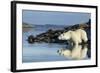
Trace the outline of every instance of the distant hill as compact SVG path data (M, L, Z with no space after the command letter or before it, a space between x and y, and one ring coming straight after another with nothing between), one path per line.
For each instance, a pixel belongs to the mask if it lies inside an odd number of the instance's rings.
M91 26L90 27L91 22L90 18L89 21L85 23L77 24L70 26L63 28L66 30L64 31L72 30L81 29L85 29L85 31L88 27L88 30Z
M30 24L23 22L22 27L25 28L32 28L35 27L31 24Z

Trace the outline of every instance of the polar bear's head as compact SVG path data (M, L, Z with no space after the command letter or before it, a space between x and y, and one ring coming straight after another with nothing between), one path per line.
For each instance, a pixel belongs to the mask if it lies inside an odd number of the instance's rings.
M65 49L61 49L57 51L59 55L65 56L66 57L70 57L71 55L71 51L69 49L63 50Z
M60 40L69 40L71 37L71 31L67 31L69 32L65 32L61 34L58 38Z

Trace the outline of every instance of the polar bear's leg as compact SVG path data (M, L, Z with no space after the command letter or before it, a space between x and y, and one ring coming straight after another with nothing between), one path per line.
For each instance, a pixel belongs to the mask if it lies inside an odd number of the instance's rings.
M87 34L85 31L82 31L81 36L83 41L86 42L88 41Z
M76 35L78 34L73 31L71 34L71 40L73 41L73 45L77 45L78 46L80 38L80 36Z
M76 47L76 44L72 51L72 58L75 59L80 59L81 58L81 54L82 46L81 45L77 45Z
M87 48L86 46L82 51L81 54L81 59L82 59L86 58L88 49Z
M79 45L79 41L75 39L73 39L73 42L74 46L78 46Z

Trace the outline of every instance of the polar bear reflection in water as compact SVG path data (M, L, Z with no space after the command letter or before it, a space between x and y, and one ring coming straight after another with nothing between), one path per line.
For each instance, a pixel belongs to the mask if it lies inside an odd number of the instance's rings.
M61 55L67 58L74 59L85 59L87 56L87 52L88 50L87 45L81 46L83 45L78 45L77 47L76 45L71 49L73 50L67 49L60 49L56 52L60 53L58 54Z
M60 54L58 55L63 55L65 57L75 59L85 59L87 55L88 50L86 42L88 41L87 35L85 31L86 30L78 29L74 31L70 31L62 33L58 38L60 40L68 40L72 41L70 42L73 47L71 49L65 48L67 49L59 49L57 52ZM80 44L84 42L86 44L80 45Z

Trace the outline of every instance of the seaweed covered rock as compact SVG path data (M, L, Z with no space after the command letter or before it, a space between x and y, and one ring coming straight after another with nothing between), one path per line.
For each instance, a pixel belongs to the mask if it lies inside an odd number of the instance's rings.
M28 42L31 43L38 42L39 43L43 42L48 43L66 43L68 42L64 40L60 40L59 41L58 36L64 32L71 30L84 29L86 32L88 36L89 41L91 38L90 37L91 33L89 32L91 32L91 28L90 23L91 25L91 20L90 20L87 22L82 24L78 24L71 26L65 27L65 28L61 30L58 30L48 29L46 32L36 35L36 37L32 36L34 35L30 35L28 38Z
M35 40L33 35L28 36L28 40L27 38L28 43L32 44L33 42L34 44L34 40Z

